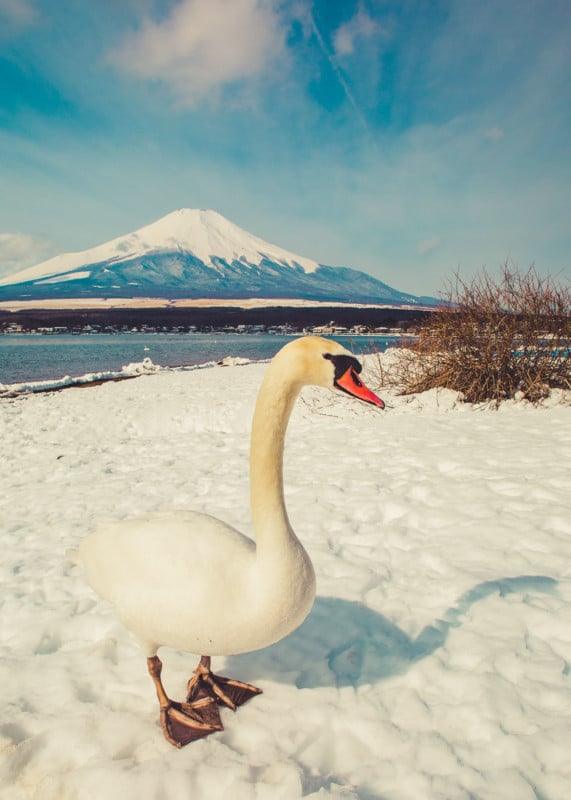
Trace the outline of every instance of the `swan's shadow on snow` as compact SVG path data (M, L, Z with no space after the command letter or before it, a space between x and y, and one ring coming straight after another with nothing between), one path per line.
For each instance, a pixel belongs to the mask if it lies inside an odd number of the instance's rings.
M450 629L463 624L462 617L476 602L494 594L522 594L522 602L529 602L529 596L538 593L555 594L558 581L545 576L522 576L480 583L459 598L458 602L438 620L426 627L414 640L386 618L361 603L328 597L317 597L311 613L302 626L290 636L273 646L253 653L228 658L222 673L246 680L267 679L294 684L299 688L336 687L371 684L390 676L404 673L411 665L433 653L446 642Z

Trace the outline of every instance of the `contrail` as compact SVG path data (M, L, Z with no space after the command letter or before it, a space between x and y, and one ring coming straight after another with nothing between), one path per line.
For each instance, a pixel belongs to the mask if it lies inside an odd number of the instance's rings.
M309 16L313 30L322 51L329 63L340 84L364 129L375 144L374 139L369 125L350 88L337 61L332 53L330 53L323 37L318 27L313 14L309 11Z

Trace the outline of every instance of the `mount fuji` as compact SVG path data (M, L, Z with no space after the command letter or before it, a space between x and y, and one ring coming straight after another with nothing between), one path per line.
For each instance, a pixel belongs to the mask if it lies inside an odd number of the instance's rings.
M299 299L335 302L421 306L431 301L401 292L360 271L346 267L325 266L269 243L247 232L212 210L179 209L138 230L82 252L62 254L0 280L0 300L14 300L146 297L172 299L180 298L231 299L256 298Z

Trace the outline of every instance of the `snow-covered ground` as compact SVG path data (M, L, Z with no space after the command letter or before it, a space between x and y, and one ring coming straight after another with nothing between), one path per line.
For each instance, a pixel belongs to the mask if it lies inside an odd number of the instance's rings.
M567 800L571 795L571 408L562 404L539 408L509 402L498 411L462 406L449 391L402 399L381 391L389 406L385 413L318 389L305 391L294 412L287 440L285 479L290 519L314 560L319 594L307 623L287 639L264 651L213 661L216 671L260 685L265 693L236 712L222 711L225 730L177 751L161 735L154 689L141 651L64 555L103 519L126 519L150 510L191 508L216 514L248 533L248 426L265 364L248 364L182 372L164 372L97 386L0 400L0 522L0 798L10 800L294 800L301 797L378 800ZM165 685L179 699L195 664L194 656L163 650Z

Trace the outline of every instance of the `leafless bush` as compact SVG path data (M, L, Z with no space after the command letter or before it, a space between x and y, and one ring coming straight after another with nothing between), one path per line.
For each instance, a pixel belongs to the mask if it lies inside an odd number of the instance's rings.
M468 283L457 273L446 288L443 305L421 328L418 339L406 351L398 366L398 380L405 393L414 393L440 387L446 387L462 393L467 402L498 401L515 395L535 402L548 394L550 388L571 389L571 291L550 277L540 277L533 266L524 273L505 263L497 280L484 270Z

